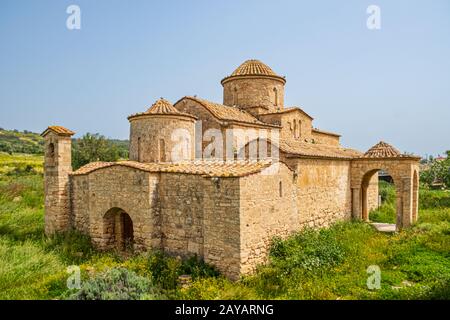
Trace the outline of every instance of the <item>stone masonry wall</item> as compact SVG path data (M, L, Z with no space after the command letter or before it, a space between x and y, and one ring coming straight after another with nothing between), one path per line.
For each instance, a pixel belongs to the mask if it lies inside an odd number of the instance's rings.
M312 135L311 137L314 141L315 143L322 144L330 145L335 146L339 146L340 144L340 140L339 136L332 135L325 133L314 131L312 131Z
M179 144L179 140L172 141L172 135L174 131L181 129L187 131L189 139L189 153L177 160L190 160L194 158L195 151L194 146L194 120L189 118L182 118L166 115L161 117L153 116L145 116L137 118L131 120L130 129L130 160L144 162L168 162L172 160L172 155L171 153L175 146ZM164 146L162 146L160 139L164 141Z
M240 252L241 254L241 273L248 274L255 270L256 266L267 261L268 253L272 239L276 236L284 238L293 232L299 230L299 223L297 205L297 188L294 178L293 172L286 167L283 163L279 163L279 168L272 174L262 174L252 175L241 178L240 186L241 204L240 222L241 238Z
M327 226L339 220L346 220L351 218L352 206L351 190L350 185L351 181L350 172L350 161L317 159L298 159L298 178L297 182L298 192L298 200L297 205L299 209L299 216L300 224L312 227L322 227Z
M44 191L45 197L44 201L45 211L45 233L50 234L67 230L70 225L69 217L70 213L69 182L69 174L72 170L71 163L71 137L59 136L50 131L45 137L44 176Z
M108 236L104 219L106 213L113 208L119 208L126 212L132 219L135 245L136 248L148 248L160 246L159 230L152 227L159 224L159 204L157 195L158 181L158 174L152 174L124 166L114 166L95 171L86 176L72 176L72 212L74 224L77 229L86 231L88 230L94 244L101 248L106 246L105 240ZM82 189L87 186L87 191Z
M203 203L204 199L203 180L201 176L171 173L161 174L159 194L161 205L161 225L162 249L169 253L182 256L193 255L203 256L203 245L204 241L203 236Z
M258 107L263 106L268 108L266 112L275 112L278 110L282 110L284 106L284 85L281 81L268 78L246 78L244 79L235 79L228 81L223 84L223 104L226 105L231 106L235 105L245 109L249 107ZM274 101L277 96L277 102Z

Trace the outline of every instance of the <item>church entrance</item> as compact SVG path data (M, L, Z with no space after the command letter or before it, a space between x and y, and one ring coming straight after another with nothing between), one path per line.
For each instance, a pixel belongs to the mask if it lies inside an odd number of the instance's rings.
M107 249L116 249L122 251L132 250L134 244L133 223L131 217L123 210L119 208L113 208L108 210L104 217L104 238Z

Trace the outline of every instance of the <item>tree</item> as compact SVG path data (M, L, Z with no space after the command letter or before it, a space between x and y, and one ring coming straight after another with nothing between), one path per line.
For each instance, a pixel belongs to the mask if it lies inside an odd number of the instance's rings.
M119 151L116 145L112 143L103 136L97 133L95 134L87 133L81 138L73 141L72 152L72 166L74 170L75 170L86 164L96 161L117 161L120 157Z

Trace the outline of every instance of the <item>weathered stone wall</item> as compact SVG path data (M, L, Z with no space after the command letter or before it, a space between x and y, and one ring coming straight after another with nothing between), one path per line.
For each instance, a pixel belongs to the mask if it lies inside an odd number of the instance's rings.
M217 179L205 178L203 184L205 193L203 206L204 214L204 256L205 262L213 264L225 275L230 278L235 280L239 278L240 274L240 225L239 178L221 178Z
M247 274L255 270L256 266L267 261L268 253L273 237L285 237L299 229L299 223L297 205L297 188L294 178L293 172L282 163L278 163L278 168L269 174L257 174L241 178L240 185L240 200L241 208L240 217L241 243L240 247L241 257L241 274ZM275 169L277 165L273 165L271 168Z
M124 166L113 166L94 171L85 176L72 176L72 210L73 220L77 229L86 231L88 230L93 242L97 247L107 249L111 230L106 229L105 214L112 209L120 208L132 218L135 245L136 249L156 247L160 246L160 237L158 228L153 227L160 224L158 189L158 174L152 174ZM88 188L84 189L87 184Z
M247 78L237 78L223 83L223 105L233 106L235 105L245 109L253 107L267 107L267 112L275 112L284 108L284 85L282 81L269 78L245 77ZM249 109L249 112L256 112L254 110Z
M276 114L269 114L260 116L261 121L282 126L280 133L280 139L287 141L294 141L311 142L312 136L312 120L301 112L299 111L291 111L293 112L288 112Z
M222 137L225 137L225 132L219 120L218 120L203 106L199 102L189 99L182 99L173 106L180 112L191 114L196 116L200 122L201 126L201 131L195 133L197 141L202 141L201 145L202 155L196 155L197 158L203 158L203 151L212 141L203 141L203 137L205 136L205 132L210 129L214 129L218 130L222 133ZM223 138L223 148L225 147L224 140Z
M313 129L311 137L314 141L314 143L330 145L335 146L339 146L340 144L340 137L335 135L332 135L327 133L315 131Z
M189 160L194 159L195 150L194 147L194 136L195 128L194 119L182 117L166 115L162 116L150 115L130 119L130 152L129 156L130 160L144 162L169 162L175 160ZM188 147L186 146L187 154L177 153L177 159L172 159L172 151L176 145L181 143L185 143ZM179 139L173 139L174 130L183 130L187 133L185 142L181 142Z
M159 194L161 203L161 223L162 249L172 254L183 256L190 255L194 255L203 256L203 209L204 193L203 186L204 180L201 176L193 175L170 173L161 174Z
M44 200L45 212L44 221L45 219L45 233L50 234L63 231L68 229L70 223L69 219L70 209L69 186L69 174L72 170L71 163L71 137L59 136L52 132L50 132L45 135L44 174L44 192L45 196Z
M350 161L344 160L308 159L298 159L298 176L297 183L298 191L297 206L299 210L299 216L300 224L312 227L321 227L328 226L333 223L340 220L346 220L351 218L352 207L351 190L350 185L351 181L350 172Z
M368 208L369 212L378 208L378 198L379 194L378 183L379 183L378 176L378 172L376 172L369 181L369 184L367 190L368 204Z

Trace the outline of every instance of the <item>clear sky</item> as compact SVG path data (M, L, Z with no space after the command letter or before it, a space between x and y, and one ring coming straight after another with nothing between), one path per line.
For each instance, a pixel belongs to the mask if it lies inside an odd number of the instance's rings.
M50 124L59 124L74 130L80 136L87 132L98 132L112 138L128 138L128 115L145 110L160 96L174 102L187 94L222 103L221 79L229 74L243 61L253 58L261 60L287 79L285 101L286 106L300 106L315 118L314 127L343 134L342 145L365 150L380 140L391 143L401 150L422 155L441 153L450 147L450 0L418 1L364 1L272 1L257 0L200 1L194 0L174 1L56 0L40 1L0 0L0 127L40 132ZM67 7L73 3L81 7L81 30L70 30L66 27ZM374 4L381 8L381 30L369 30L366 25L368 6Z

